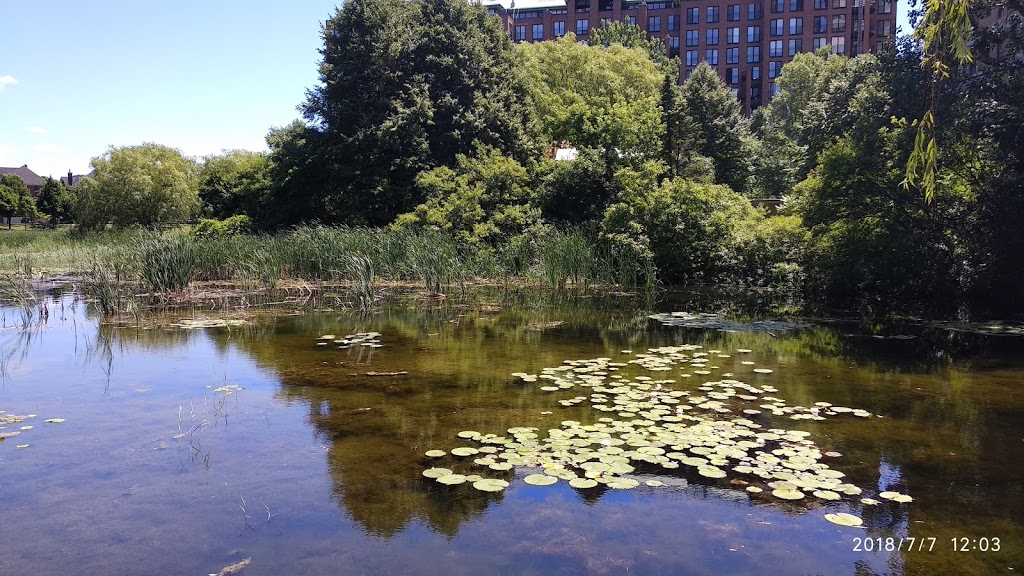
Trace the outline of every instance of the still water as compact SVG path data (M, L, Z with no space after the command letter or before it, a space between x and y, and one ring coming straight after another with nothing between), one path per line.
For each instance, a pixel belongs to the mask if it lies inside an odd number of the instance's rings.
M882 327L826 320L795 330L727 332L665 326L647 316L695 304L527 293L476 297L468 304L395 304L369 315L327 310L171 311L109 325L75 296L54 296L29 319L21 309L3 308L0 417L36 415L21 422L7 421L0 433L21 432L0 442L0 574L212 574L249 558L240 574L672 574L819 574L854 575L1013 574L1024 570L1024 337L987 335L912 324ZM527 486L528 467L486 474L511 482L503 492L480 493L468 485L444 486L420 475L430 465L449 466L454 456L429 463L423 452L466 445L458 431L504 434L509 427L557 428L567 418L587 424L605 416L585 403L567 407L558 403L582 391L546 392L509 374L536 373L569 360L605 357L624 362L649 348L689 344L724 351L711 375L678 379L677 390L692 390L725 374L755 385L771 384L789 405L823 402L871 411L874 417L803 421L763 414L766 427L805 430L820 449L841 453L827 462L865 493L831 502L811 497L792 503L688 471L637 467L638 488L575 490L562 481L550 486ZM381 348L317 346L319 336L379 331ZM859 500L890 489L912 496L914 502L864 505ZM823 515L837 511L862 517L862 528L827 523ZM174 327L184 319L232 319L231 325L201 328ZM911 540L916 550L886 550ZM753 365L775 371L768 376L751 373ZM666 379L693 370L676 366ZM369 376L367 372L407 372L392 376Z

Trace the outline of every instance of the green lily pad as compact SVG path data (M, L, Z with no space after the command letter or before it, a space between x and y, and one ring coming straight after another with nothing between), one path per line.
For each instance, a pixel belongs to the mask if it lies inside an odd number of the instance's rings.
M772 374L773 370L765 368L757 368L753 369L754 374L755 373L762 374Z
M527 484L538 486L547 486L555 483L559 480L555 477L542 474L532 474L525 477L524 480Z
M863 524L863 520L856 516L846 513L837 513L833 514L827 514L824 516L826 520L832 523L843 526L854 527L860 526Z
M842 497L838 493L828 490L818 490L813 492L813 495L818 498L826 500L838 500Z
M482 435L478 432L474 431L470 431L462 431L457 434L458 437L466 439L472 439L480 437Z
M595 480L587 478L576 478L569 481L569 485L574 488L581 489L587 489L592 488L597 486L599 484Z
M664 483L660 481L656 480L649 480L645 482L645 485L651 487L659 487L664 486Z
M447 485L455 485L464 483L467 481L467 477L463 475L459 474L450 474L445 476L442 476L436 479L437 482Z
M424 477L431 478L435 479L440 477L452 474L452 470L445 468L429 468L431 469L424 470L422 474Z
M445 456L446 452L442 450L428 450L424 455L431 458L437 458Z
M480 452L478 449L470 447L459 447L451 450L451 454L455 456L466 457L474 455Z
M804 493L798 490L794 489L777 489L772 491L772 495L778 498L786 500L798 500L804 498Z
M505 489L510 484L504 480L484 478L473 483L473 487L478 490L488 492L497 492Z

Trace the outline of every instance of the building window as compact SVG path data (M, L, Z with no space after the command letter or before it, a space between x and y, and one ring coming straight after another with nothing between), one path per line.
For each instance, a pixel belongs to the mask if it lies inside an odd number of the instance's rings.
M690 47L694 47L699 45L699 30L694 29L692 30L686 30L686 46Z
M845 13L840 15L832 15L832 32L846 32L846 17Z
M803 18L801 17L789 18L789 35L801 35L803 32Z
M790 8L790 12L802 12L804 9L804 4L803 0L790 0L789 4Z
M565 35L565 21L556 21L552 23L555 37L559 38Z
M760 66L754 66L750 68L751 80L756 81L760 80L761 76L760 71Z
M718 45L719 41L719 29L715 28L711 29L706 29L706 45L713 46Z
M761 5L757 3L748 4L748 20L760 20L762 16Z
M846 8L847 6L847 0L832 0L832 8L835 9Z
M740 20L740 7L739 3L734 5L727 5L727 20L731 22Z
M711 65L715 66L719 64L719 53L718 49L707 49L706 51L705 60Z
M878 12L882 14L888 14L892 12L892 2L889 0L880 0L878 3Z
M624 21L629 23L631 25L636 25L636 16L628 16Z
M833 36L831 39L832 53L837 54L845 54L845 36Z
M770 82L769 85L769 97L771 98L775 96L778 92L778 87L775 82Z
M751 102L759 101L761 94L761 90L759 86L751 88Z
M802 52L802 39L790 39L788 42L788 56L792 57L797 54Z
M515 26L515 41L525 41L526 37L526 25Z
M739 68L728 68L726 71L726 79L727 83L735 85L739 83Z
M698 50L687 50L685 56L685 60L686 66L696 66L698 63Z
M877 29L878 35L883 36L890 36L892 33L892 21L888 20L883 20L878 22Z
M739 48L728 48L726 51L726 64L739 64Z
M780 13L784 12L785 8L786 0L770 0L770 11L773 13Z
M747 26L747 42L750 43L757 42L761 40L761 33L760 26Z
M660 16L650 16L648 24L648 32L661 32L661 20Z
M533 24L532 27L532 39L536 41L537 40L544 40L544 28L543 24Z
M820 10L827 9L828 7L828 0L814 0L814 7L816 10Z
M813 50L816 51L823 47L827 45L827 39L824 37L815 37L813 40Z
M700 8L689 8L686 10L687 24L699 24L699 18Z
M712 7L707 7L706 12L706 23L717 23L719 20L720 12L720 8L716 6Z
M679 15L669 15L667 18L667 25L669 31L679 31Z
M579 19L576 23L576 35L585 35L589 33L589 20L585 19Z
M783 40L773 40L769 42L769 57L773 58L777 58L782 57L783 53Z
M747 56L746 63L756 63L760 62L760 47L752 46L747 48Z
M670 36L669 39L669 47L678 50L680 45L679 42L679 37L677 36Z
M816 16L813 20L813 32L816 34L826 33L828 24L828 16Z
M777 77L781 70L782 66L782 62L773 61L769 62L768 71L768 75L769 79L773 79Z
M739 44L739 28L737 27L735 28L727 28L727 44Z
M770 36L783 36L784 19L771 19L770 22Z

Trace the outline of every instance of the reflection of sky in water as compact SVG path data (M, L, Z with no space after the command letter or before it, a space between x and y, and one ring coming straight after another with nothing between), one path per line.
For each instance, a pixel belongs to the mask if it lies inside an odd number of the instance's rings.
M0 391L0 411L39 414L35 427L17 439L31 448L15 451L10 440L0 446L0 547L7 566L36 575L74 573L209 573L250 555L254 561L244 574L325 573L416 574L929 574L939 565L984 575L993 565L935 555L938 560L890 553L853 552L854 537L982 535L983 519L1020 504L992 502L974 516L944 508L945 484L959 480L917 473L903 462L933 463L940 452L914 440L918 421L945 444L951 436L933 423L950 413L942 410L869 424L829 422L814 429L817 437L845 454L832 464L865 488L909 490L916 498L911 506L862 507L855 498L828 504L756 502L738 488L676 481L672 487L582 495L561 482L551 487L530 487L517 478L506 492L492 497L465 487L445 488L419 478L422 450L457 445L452 431L469 428L498 429L550 409L559 421L561 406L540 406L552 398L505 385L509 371L538 369L566 358L581 358L675 342L674 333L640 322L637 332L610 329L600 314L550 336L521 329L532 314L495 316L474 333L470 318L449 327L445 316L392 313L379 321L385 344L373 361L312 351L312 339L325 331L362 330L379 325L326 314L266 323L247 330L174 330L97 327L85 318L51 318L47 327L37 331ZM881 413L901 414L900 375L850 371L850 363L778 349L757 359L787 365L772 380L784 397L837 399ZM423 379L353 381L350 371L408 369ZM824 513L842 511L864 516L866 529L843 528L825 522ZM969 453L952 463L978 477L985 455ZM727 336L749 348L785 345L759 336ZM996 424L972 420L971 443L990 434ZM1019 523L997 525L1006 542L1021 530ZM212 391L226 383L246 389L227 397ZM905 438L865 432L896 425ZM49 417L67 418L63 425L42 424ZM807 374L806 382L786 379L791 374ZM394 431L372 442L381 429ZM810 346L829 340L824 332Z

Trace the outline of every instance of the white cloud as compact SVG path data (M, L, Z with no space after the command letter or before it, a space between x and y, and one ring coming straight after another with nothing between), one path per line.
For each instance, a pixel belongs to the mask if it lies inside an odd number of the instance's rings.
M0 76L0 94L4 91L8 85L12 85L17 84L17 79L10 75Z
M29 126L24 128L24 132L28 133L37 134L41 134L47 132L44 128L36 126Z

